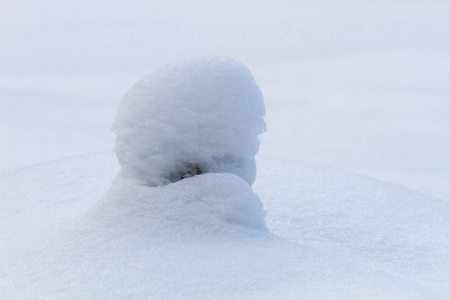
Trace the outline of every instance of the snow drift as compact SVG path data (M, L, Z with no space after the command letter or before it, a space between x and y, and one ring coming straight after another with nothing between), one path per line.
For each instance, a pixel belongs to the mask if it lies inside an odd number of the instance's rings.
M252 190L248 183L233 174L204 174L182 180L165 186L149 187L134 179L126 179L116 180L97 206L89 213L90 219L95 219L97 225L110 228L115 227L119 230L129 232L144 231L151 237L165 236L189 234L193 232L214 233L220 232L225 233L230 231L230 226L237 225L255 229L266 229L265 218L266 213L259 198Z
M268 210L267 225L272 233L248 229L243 226L221 226L219 230L235 228L236 232L230 235L220 230L210 235L201 230L187 232L183 224L170 230L180 234L174 238L151 235L144 225L151 225L154 221L147 219L150 203L141 203L143 209L133 210L128 206L111 205L98 222L83 223L86 214L104 192L119 169L112 152L68 158L0 175L0 297L6 299L71 299L75 298L142 299L379 299L448 299L450 270L450 217L450 205L437 199L390 184L351 174L313 165L258 156L258 178L253 186ZM172 189L181 193L184 185L196 185L195 180L208 182L217 175L240 179L232 174L207 174L191 178L154 189L142 186L148 193ZM122 208L126 210L122 216L135 216L136 224L124 218L109 218ZM67 223L79 219L83 227L67 228ZM155 214L158 207L163 204L162 199L153 209Z

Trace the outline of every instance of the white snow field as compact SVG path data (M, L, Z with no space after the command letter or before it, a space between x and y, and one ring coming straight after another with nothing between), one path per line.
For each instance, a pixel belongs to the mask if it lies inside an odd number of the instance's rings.
M256 230L237 222L229 222L237 214L239 206L214 206L218 198L234 201L228 190L242 189L241 197L250 196L248 184L231 174L204 174L159 187L135 185L127 202L110 201L102 204L102 211L90 210L103 195L109 188L119 167L112 152L69 158L5 173L0 178L1 196L0 285L1 299L59 299L63 298L120 299L350 299L448 299L450 268L450 205L437 199L390 184L351 174L308 164L258 156L258 175L253 189L261 198L267 213L267 230ZM215 209L220 209L222 214L230 213L230 219L218 219ZM108 191L120 197L116 187ZM125 194L127 182L121 188Z
M73 157L2 173L0 177L0 298L9 299L206 299L429 299L447 299L450 292L450 203L391 184L315 165L265 156L258 156L258 173L252 190L256 172L254 156L259 148L258 136L265 129L263 99L258 86L245 66L229 58L203 57L162 67L133 86L122 100L113 127L117 135L115 150L120 166L110 152Z

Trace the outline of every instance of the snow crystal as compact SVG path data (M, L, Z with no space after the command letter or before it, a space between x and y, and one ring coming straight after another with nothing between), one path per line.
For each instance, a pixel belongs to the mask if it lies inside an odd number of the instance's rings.
M117 134L115 151L122 168L122 176L143 179L147 185L154 186L163 185L199 174L224 172L236 174L251 184L255 181L256 169L254 156L259 148L258 135L265 131L265 123L263 119L265 112L262 94L254 79L246 66L229 58L217 57L203 57L177 63L163 67L139 81L124 95L113 125L113 130Z

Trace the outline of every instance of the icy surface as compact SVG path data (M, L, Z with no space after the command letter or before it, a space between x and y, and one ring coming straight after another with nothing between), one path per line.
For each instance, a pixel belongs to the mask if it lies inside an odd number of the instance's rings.
M215 57L205 57L188 60L162 67L134 85L123 98L113 125L113 129L117 135L115 151L122 167L122 176L140 178L149 185L156 186L165 184L198 174L216 172L226 172L233 173L243 178L250 184L254 182L256 171L254 156L258 152L259 142L258 135L265 130L263 97L249 70L244 65L229 58Z
M221 223L220 228L196 223L200 216L190 216L190 208L208 207L196 202L185 202L185 209L174 215L166 213L161 205L138 205L134 210L114 201L98 201L119 169L113 154L107 153L72 158L5 173L0 176L0 266L0 296L5 299L18 298L117 298L140 299L144 298L183 299L189 298L246 299L300 298L307 299L449 299L450 206L444 202L400 187L351 174L292 161L283 161L263 156L258 157L258 178L254 185L255 192L260 196L268 212L267 223L270 233L226 222ZM246 182L232 174L206 174L161 187L149 188L138 197L144 198L148 190L177 199L173 192L190 189L201 182L207 188L214 184L213 176L224 176L221 181L240 186L245 183L242 194L252 198ZM144 216L156 216L159 211L165 234L158 234L158 225ZM192 220L184 226L171 226L179 219ZM101 206L103 214L90 209ZM122 216L114 222L112 216Z

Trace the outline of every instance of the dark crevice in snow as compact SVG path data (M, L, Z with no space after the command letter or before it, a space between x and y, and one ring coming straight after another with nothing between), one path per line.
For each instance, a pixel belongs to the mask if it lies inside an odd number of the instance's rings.
M214 156L209 163L186 163L178 167L176 171L170 172L166 179L172 183L188 178L198 175L209 173L232 173L232 170L242 168L244 164L243 160L232 155L226 155L220 158Z
M168 178L172 183L188 178L206 173L204 167L198 164L192 163L187 163L183 167L176 171L169 174Z

